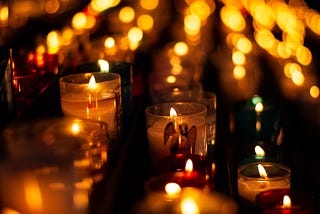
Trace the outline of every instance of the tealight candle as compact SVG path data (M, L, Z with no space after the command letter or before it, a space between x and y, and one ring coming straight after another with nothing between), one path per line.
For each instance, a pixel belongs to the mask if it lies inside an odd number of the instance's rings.
M166 103L156 104L147 108L146 110L147 134L149 146L149 154L151 159L150 161L153 169L163 158L170 156L181 156L195 154L206 155L207 151L206 140L206 126L207 122L206 115L206 106L197 103L189 102L175 102L171 103Z
M185 162L185 167L184 171L178 171L171 173L166 173L159 176L157 176L153 177L146 182L146 191L148 192L159 191L164 191L165 189L165 185L170 182L174 182L178 184L182 187L193 187L197 188L202 189L205 191L211 191L213 185L211 184L212 180L209 179L213 177L211 176L202 171L199 171L193 170L193 163L191 159L188 159L186 163Z
M279 201L279 197L283 197L283 195L288 193L290 189L290 182L291 170L287 167L283 165L269 162L264 162L262 163L251 163L244 165L240 166L238 170L238 192L239 196L249 202L249 203L262 205L269 204L274 204Z
M312 214L313 212L307 210L300 206L296 205L292 205L291 200L291 198L287 195L286 194L283 198L283 201L281 205L277 205L274 207L263 210L262 214Z
M122 109L121 102L121 83L120 76L114 73L96 72L86 73L73 74L61 77L59 82L60 86L61 104L62 111L65 116L69 116L102 121L107 123L108 127L108 133L112 141L116 141L119 137L121 130Z
M135 208L136 213L211 213L232 214L236 214L238 210L238 206L235 202L224 195L223 194L210 192L210 193L205 192L193 187L181 187L175 183L168 183L165 188L166 191L159 192L161 191L154 192L147 194L145 198L138 203Z

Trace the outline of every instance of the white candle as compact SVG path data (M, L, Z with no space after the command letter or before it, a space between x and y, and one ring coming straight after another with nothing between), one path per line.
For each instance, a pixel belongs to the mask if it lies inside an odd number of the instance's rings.
M60 79L61 108L64 115L69 116L90 119L106 122L108 126L108 131L111 139L117 139L120 132L122 112L121 99L121 88L120 75L112 73L107 73L98 72L94 73L82 73L65 76Z
M266 175L259 175L258 168L258 163L251 163L239 167L238 172L238 192L239 196L249 201L249 202L256 203L257 195L261 193L269 190L284 189L290 189L290 169L282 165L277 164L273 163L262 163L261 165L266 171Z
M197 128L196 129L195 144L194 148L189 149L191 153L196 154L205 155L207 151L206 138L206 127L207 123L206 114L206 107L200 104L194 103L190 104L203 107L202 112L198 113L184 115L179 114L179 111L177 111L178 115L174 116L164 115L159 115L155 114L147 113L147 134L149 146L150 156L152 158L151 162L156 162L170 155L170 150L171 144L174 140L172 135L166 143L164 138L165 134L165 130L168 124L172 122L172 123L177 125L176 130L179 137L179 141L183 141L184 136L179 132L179 125L183 124L189 130L193 127ZM190 103L186 105L187 109ZM152 108L152 106L148 109Z

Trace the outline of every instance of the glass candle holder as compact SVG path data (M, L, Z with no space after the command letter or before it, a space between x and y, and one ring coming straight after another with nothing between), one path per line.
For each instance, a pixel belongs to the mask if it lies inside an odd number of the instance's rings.
M272 205L278 203L282 199L284 195L289 193L291 184L290 180L291 176L291 170L287 166L280 164L268 162L262 162L260 163L251 163L243 165L238 168L238 181L237 179L239 197L249 204L255 206L259 206L259 207Z
M94 72L90 73L85 73L73 74L61 77L59 81L60 87L60 95L62 112L66 116L70 116L101 121L107 123L109 137L111 141L119 141L122 129L122 112L121 89L121 82L120 75L114 73L100 72Z
M196 102L205 105L207 108L207 129L206 131L207 135L206 139L207 141L208 151L209 155L213 157L211 158L214 158L214 154L216 138L216 121L217 101L217 97L215 93L207 91L199 90L194 90L196 89L192 90L174 90L168 91L166 90L161 93L159 97L159 102Z
M107 128L105 123L91 120L84 120L68 117L58 118L45 118L18 122L11 124L1 133L1 141L5 148L5 155L2 155L0 163L0 198L2 206L8 208L15 210L21 213L47 214L62 213L60 214L77 213L89 213L90 195L93 190L93 186L99 184L107 175L108 149L108 143Z
M173 159L186 157L197 156L200 158L207 154L206 131L207 120L206 118L207 110L205 106L201 104L193 102L173 102L167 103L155 104L146 108L145 112L146 114L146 130L148 139L151 168L154 169L166 168L166 164L172 157ZM170 160L168 167L173 164Z
M150 193L136 205L135 209L135 213L197 213L211 213L232 214L236 214L238 211L238 207L236 203L232 200L224 195L216 192L212 193L213 192L208 193L193 187L186 187L179 189L179 187L173 183L171 183L173 187L171 191L170 188L166 188L166 192L161 192L159 191Z

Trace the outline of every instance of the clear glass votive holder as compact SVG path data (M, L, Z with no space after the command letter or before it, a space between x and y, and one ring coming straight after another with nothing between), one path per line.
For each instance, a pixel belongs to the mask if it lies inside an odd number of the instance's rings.
M291 185L291 170L287 166L280 164L269 162L263 162L259 163L252 163L241 165L238 169L237 173L238 175L237 186L238 184L238 194L240 198L249 205L256 207L261 207L272 206L276 204L281 201L284 195L289 194L290 189Z
M173 90L169 91L165 91L160 94L159 98L159 102L196 102L205 105L207 108L207 128L206 132L207 134L206 141L207 139L208 153L210 153L210 152L214 153L214 146L216 142L216 123L217 101L217 97L215 93L213 92L206 91L200 90Z
M59 81L61 105L63 115L101 121L107 123L109 137L112 142L116 142L121 139L122 125L122 109L121 86L121 80L119 74L104 72L92 72L90 73L80 73L68 75L61 77Z
M0 198L2 206L16 211L20 213L47 214L53 214L57 213L66 214L72 213L79 214L84 214L89 212L90 196L93 190L93 187L107 177L108 147L109 143L106 124L95 120L85 120L74 118L58 117L60 118L47 118L16 122L7 127L1 134L1 141L4 145L5 151L0 162Z
M146 129L148 141L151 169L154 169L158 171L164 170L169 168L173 165L172 161L177 160L181 158L185 159L191 157L200 159L207 155L206 130L207 121L206 117L207 111L206 106L193 102L169 102L165 103L155 104L146 108L145 110L146 118Z

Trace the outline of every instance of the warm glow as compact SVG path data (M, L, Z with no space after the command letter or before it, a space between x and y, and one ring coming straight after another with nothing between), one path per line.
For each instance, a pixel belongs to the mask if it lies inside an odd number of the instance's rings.
M109 8L117 6L120 2L120 0L91 0L90 5L91 9L97 12L101 12Z
M7 25L9 16L9 11L8 6L1 6L0 9L0 27L1 25L5 26Z
M265 179L266 177L267 179L267 174L265 168L260 164L258 164L258 169L260 177Z
M46 1L44 8L46 12L46 13L50 14L54 14L55 13L59 10L60 6L60 1L56 0L50 0Z
M261 30L257 30L254 35L256 41L261 48L268 50L275 46L274 45L274 44L276 40L272 32L268 30L265 29Z
M58 52L60 43L59 40L59 35L57 31L52 31L48 33L47 38L48 53L54 53Z
M224 6L220 11L220 15L221 19L224 24L225 25L232 30L237 32L241 32L245 28L246 24L245 20L241 13L237 8L229 6Z
M76 189L73 194L73 203L75 208L83 210L87 208L89 204L89 192L86 190L80 190Z
M133 21L135 17L135 12L133 8L128 6L126 6L122 8L119 13L119 17L120 21L122 21L124 23L129 23Z
M170 117L176 117L177 115L177 114L176 110L172 107L170 109Z
M287 208L291 208L291 200L289 196L288 195L284 195L283 199L283 203L282 208L286 209Z
M156 8L158 6L159 0L140 0L140 6L145 9L148 10L152 10Z
M232 60L235 65L244 65L246 61L246 57L242 52L238 51L234 51L232 55Z
M262 150L262 146L261 148L258 144L256 147L255 145L255 150L256 156L263 157L265 156L265 153L263 149Z
M75 14L72 20L72 25L74 29L81 30L85 29L87 22L87 18L85 14L86 13L80 12L79 12Z
M30 175L25 175L24 178L24 193L26 201L26 203L32 214L33 212L36 213L42 211L43 207L43 204L41 190L39 184L37 180L34 176Z
M111 48L115 46L115 41L113 37L107 37L104 42L104 46L107 48Z
M80 126L79 123L75 122L72 124L71 130L73 134L79 134L80 130Z
M181 74L183 67L179 64L176 64L172 65L171 73L174 75L178 75Z
M101 72L109 72L109 62L105 60L101 59L99 59L98 62L100 69Z
M17 211L10 208L4 208L0 210L0 213L3 214L21 214L21 213Z
M249 39L245 37L240 37L242 38L239 38L236 44L237 49L242 52L242 53L247 54L252 51L252 44L250 40Z
M314 85L310 87L310 91L308 92L310 92L310 96L314 98L318 98L319 96L320 91L319 93L319 87Z
M193 14L197 15L201 20L202 21L206 20L209 15L211 14L211 10L209 5L208 5L206 1L194 1L190 6L190 13Z
M143 32L140 28L136 27L132 27L128 32L127 36L130 42L129 44L130 46L130 50L136 50L138 48L140 40L141 41L143 37Z
M295 70L292 74L292 79L293 83L299 86L303 84L304 82L304 76L302 72Z
M243 79L246 74L246 70L243 66L239 65L238 65L234 67L233 72L233 77L238 80Z
M260 102L258 102L255 106L255 111L258 112L262 112L264 108L263 104Z
M186 43L182 42L177 42L174 47L174 51L175 53L176 54L180 56L186 55L187 54L189 49L188 50L188 45Z
M195 35L199 33L201 25L201 21L199 17L193 14L185 16L184 21L184 28L185 32L189 35Z
M187 198L183 198L182 202L181 200L181 206L180 204L181 209L181 213L184 214L195 214L200 213L200 210L195 200L191 197L185 197Z
M137 18L137 26L143 30L144 31L149 31L153 28L154 22L154 20L152 16L145 14L141 15Z
M67 27L65 27L62 31L61 35L62 41L62 45L66 45L66 46L71 44L72 43L72 39L74 35L74 34L71 28Z
M96 87L96 83L94 75L92 75L89 81L88 88L91 89L95 89Z
M192 172L193 170L193 163L191 159L188 159L185 166L185 171L188 172Z
M165 186L165 191L169 196L170 194L170 196L179 194L181 191L181 187L176 183L167 183Z
M307 47L303 46L299 46L297 49L296 54L297 61L301 64L305 66L309 65L311 62L312 58L312 54L311 52Z
M175 83L176 81L176 77L172 75L171 75L167 77L166 80L168 83Z
M291 79L293 75L293 73L297 72L301 72L302 70L301 66L299 64L295 63L287 63L286 65L285 63L284 69L284 73L286 76L287 77Z

